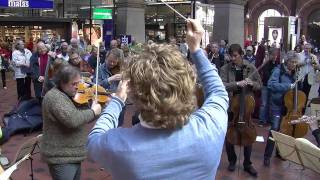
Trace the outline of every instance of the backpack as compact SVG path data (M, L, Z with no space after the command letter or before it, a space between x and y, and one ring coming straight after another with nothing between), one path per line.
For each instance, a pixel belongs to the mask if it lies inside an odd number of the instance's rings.
M38 100L36 99L32 99L28 100L22 101L17 105L8 113L4 115L3 122L5 126L6 127L2 128L3 136L0 140L0 144L2 144L8 140L13 135L19 133L30 133L35 131L36 130L41 129L42 125L42 117L41 106Z

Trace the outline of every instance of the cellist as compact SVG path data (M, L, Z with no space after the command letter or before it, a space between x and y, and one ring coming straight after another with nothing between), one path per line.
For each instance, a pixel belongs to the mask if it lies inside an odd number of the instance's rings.
M228 92L230 100L232 96L241 93L241 88L247 87L247 95L253 95L253 91L259 90L262 86L262 82L260 77L258 73L256 73L256 69L254 65L250 64L246 61L243 60L243 50L239 44L232 44L229 48L229 53L231 61L227 64L222 67L220 76ZM257 172L253 166L250 159L252 150L252 145L244 146L244 163L243 161L244 170L253 176L257 176ZM225 141L226 147L229 162L228 171L234 171L236 163L237 157L234 149L234 145L227 141ZM229 110L229 123L233 118L233 113ZM248 79L249 76L254 73L257 74L251 78L253 79Z
M285 62L279 66L274 68L273 72L268 82L268 88L271 92L270 103L270 116L271 128L270 130L279 131L282 117L282 113L284 110L284 100L283 98L285 93L289 90L295 88L295 73L296 67L298 60L298 55L294 52L290 50L285 57ZM270 166L270 159L273 151L274 145L274 141L270 139L271 135L271 131L269 131L269 134L264 154L264 166ZM282 159L277 151L276 157Z

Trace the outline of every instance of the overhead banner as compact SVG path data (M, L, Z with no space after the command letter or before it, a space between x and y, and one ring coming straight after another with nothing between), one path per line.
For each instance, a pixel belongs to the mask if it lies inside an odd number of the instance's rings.
M38 8L49 9L53 9L54 1L55 0L0 0L0 7L17 8Z

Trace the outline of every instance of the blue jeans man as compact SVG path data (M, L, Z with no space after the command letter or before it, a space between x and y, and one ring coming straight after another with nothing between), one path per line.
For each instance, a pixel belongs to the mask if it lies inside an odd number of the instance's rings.
M270 109L269 105L270 97L269 88L268 90L267 86L263 86L261 90L261 103L259 111L259 121L260 119L259 123L264 124L266 124L268 119L269 119L269 113Z
M282 112L282 108L283 107L274 105L275 106L270 107L271 117L271 126L268 137L267 142L265 149L264 156L264 164L265 166L269 166L270 164L270 159L272 155L274 147L274 141L270 139L272 137L271 130L278 131L280 130L281 118Z

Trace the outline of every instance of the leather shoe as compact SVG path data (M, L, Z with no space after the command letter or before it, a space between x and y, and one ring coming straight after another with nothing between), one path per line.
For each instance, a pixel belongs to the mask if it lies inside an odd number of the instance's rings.
M230 163L228 167L228 170L232 172L233 171L235 171L235 163Z
M268 158L264 158L264 165L265 167L269 167L270 165L270 159Z
M246 167L244 167L244 170L250 174L252 176L257 177L257 172L251 164L250 166Z

